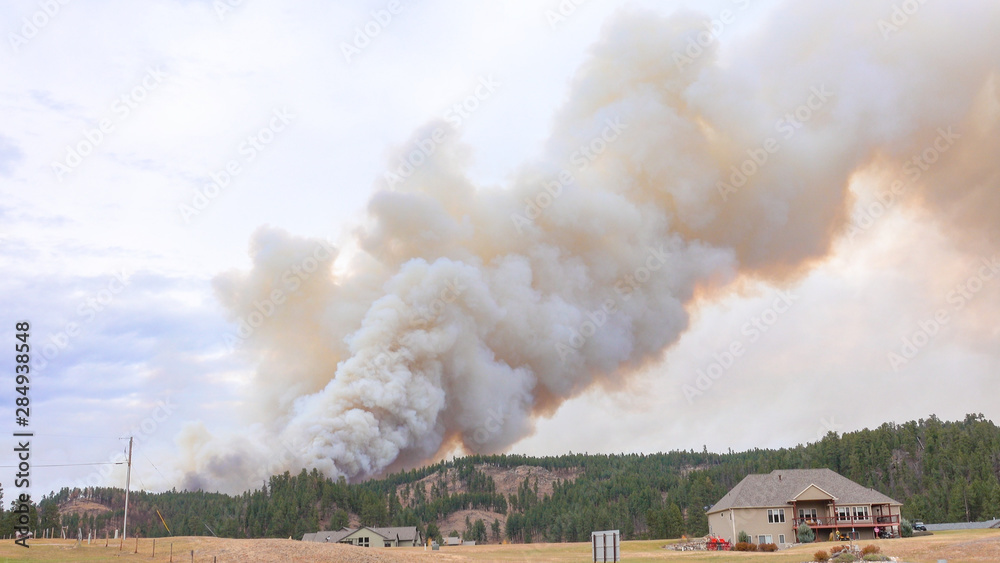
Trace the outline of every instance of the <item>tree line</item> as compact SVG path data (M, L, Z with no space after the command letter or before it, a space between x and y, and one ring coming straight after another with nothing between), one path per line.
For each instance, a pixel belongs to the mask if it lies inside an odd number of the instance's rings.
M597 455L586 454L534 457L512 454L467 456L358 483L330 479L315 470L274 475L260 488L235 495L198 491L132 492L130 497L129 536L206 535L241 538L293 537L323 529L339 529L353 521L372 526L417 526L425 536L441 539L440 521L459 510L479 509L505 516L504 526L497 521L467 521L464 537L481 542L588 541L592 530L620 529L624 539L700 536L707 533L706 510L748 474L783 469L826 467L904 503L903 516L925 522L976 521L1000 516L1000 428L979 414L951 423L934 417L842 434L831 432L815 443L775 450L759 449L721 454L691 451L650 454ZM122 526L124 491L118 488L90 487L55 491L32 506L30 518L35 529L68 527L73 537L78 529L101 537ZM499 492L493 479L481 470L484 466L511 469L521 466L576 470L577 479L555 481L551 494L539 494L538 482L527 478L508 496ZM75 499L85 499L110 508L102 514L60 514L60 507ZM0 506L0 535L13 533L14 515Z

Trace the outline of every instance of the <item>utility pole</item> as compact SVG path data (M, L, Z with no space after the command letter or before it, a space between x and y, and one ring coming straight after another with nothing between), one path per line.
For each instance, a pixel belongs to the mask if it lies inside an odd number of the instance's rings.
M127 525L128 505L130 482L131 463L132 457L133 441L133 437L129 436L129 444L127 466L127 473L125 495L125 509L123 525L123 541L127 534Z

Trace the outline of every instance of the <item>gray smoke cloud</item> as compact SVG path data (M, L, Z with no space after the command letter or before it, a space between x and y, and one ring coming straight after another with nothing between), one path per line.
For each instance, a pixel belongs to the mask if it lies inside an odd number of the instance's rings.
M361 479L432 459L457 446L469 452L502 452L532 432L534 420L595 385L614 386L643 364L656 360L685 331L698 300L736 289L744 276L780 284L793 281L828 255L834 241L846 233L856 193L877 193L900 181L903 205L927 208L956 239L971 248L996 243L1000 208L1000 89L1000 5L973 1L920 4L865 0L822 4L785 1L754 13L754 25L711 36L713 14L623 12L610 22L572 83L570 100L559 110L543 155L525 166L502 188L479 188L464 173L469 151L449 134L411 175L372 195L365 220L339 252L327 243L263 227L251 239L251 271L222 273L214 282L219 298L237 321L247 322L240 346L258 360L253 411L260 414L259 439L225 439L192 427L181 437L190 484L250 482L256 468L318 468L330 476ZM416 144L447 124L431 123L386 164L392 171ZM751 13L734 4L732 20Z

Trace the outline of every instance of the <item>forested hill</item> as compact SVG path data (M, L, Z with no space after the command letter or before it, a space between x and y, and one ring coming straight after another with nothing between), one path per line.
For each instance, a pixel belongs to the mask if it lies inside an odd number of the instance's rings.
M216 535L235 537L301 537L302 533L348 525L415 525L434 536L456 530L480 541L587 541L591 530L620 528L626 538L660 538L707 533L705 510L748 474L783 468L829 468L904 503L903 515L928 522L979 520L1000 516L1000 428L980 415L969 415L963 421L947 422L934 418L838 435L832 432L818 442L779 450L754 450L740 453L676 452L646 455L597 455L575 454L539 458L516 455L469 456L357 484L331 481L315 472L273 476L265 487L236 496L199 492L131 493L128 531L148 538L169 535L156 512L160 512L173 535ZM40 528L67 526L100 535L122 525L123 489L90 488L59 491L41 500L36 516ZM13 521L9 512L0 517L0 534L10 534Z

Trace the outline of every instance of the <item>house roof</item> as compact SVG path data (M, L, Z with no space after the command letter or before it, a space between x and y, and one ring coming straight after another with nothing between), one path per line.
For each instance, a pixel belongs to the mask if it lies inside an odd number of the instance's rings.
M345 527L337 531L321 531L314 534L308 533L303 535L302 541L308 541L336 543L362 530L367 529L386 539L398 538L399 541L419 541L417 528L412 526L410 527L389 527L381 528L371 527L349 528Z
M899 502L873 489L864 487L827 468L822 469L776 470L768 474L752 474L747 476L712 507L708 512L710 514L733 508L753 508L782 507L787 505L800 494L813 485L835 498L838 504L881 504L902 505Z
M369 530L380 536L385 539L391 538L382 532L385 528L377 528L364 526L349 531L340 539L344 539L357 533L364 530Z
M416 541L419 535L416 527L412 526L408 527L397 527L375 528L371 528L384 537L391 538L397 537L401 541Z
M305 534L303 537L303 541L325 542L336 543L356 530L353 529L344 528L336 531L320 531L314 534Z

